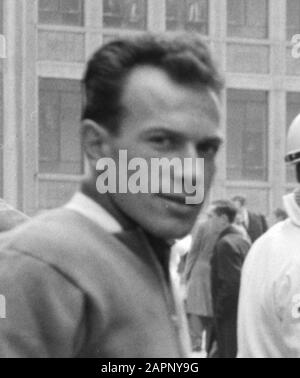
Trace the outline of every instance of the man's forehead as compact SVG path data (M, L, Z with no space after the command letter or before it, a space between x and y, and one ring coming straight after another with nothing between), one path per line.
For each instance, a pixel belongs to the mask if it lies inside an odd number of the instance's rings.
M215 121L219 123L220 111L220 102L216 95L211 91L205 88L195 88L180 84L171 79L166 72L158 68L150 66L142 66L134 69L129 75L125 85L123 97L123 103L128 108L134 111L138 111L146 113L156 112L167 112L171 110L183 110L187 112L192 112L200 107L204 111Z

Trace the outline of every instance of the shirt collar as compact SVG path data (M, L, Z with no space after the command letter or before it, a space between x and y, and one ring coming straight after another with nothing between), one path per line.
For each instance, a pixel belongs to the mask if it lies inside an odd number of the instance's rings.
M289 216L293 223L299 227L300 227L300 209L296 202L294 193L292 193L285 196L284 197L284 204L287 212Z
M250 227L249 226L249 214L247 209L245 207L243 210L243 218L246 228Z
M70 202L65 205L65 208L72 210L88 218L97 224L106 231L113 234L122 232L122 228L115 218L100 205L89 197L81 192L77 192L73 197Z

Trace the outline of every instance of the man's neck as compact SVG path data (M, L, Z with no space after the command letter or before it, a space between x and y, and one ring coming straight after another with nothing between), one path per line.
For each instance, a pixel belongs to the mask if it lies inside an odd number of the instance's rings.
M94 190L92 185L87 182L82 182L81 189L82 193L89 197L102 207L114 217L122 227L126 231L132 231L136 229L140 226L132 220L118 208L112 200L109 194L101 194ZM148 233L148 232L144 230L146 236L150 244L152 249L161 265L167 277L168 277L169 262L170 254L170 245L166 241Z
M245 217L246 216L248 215L248 211L247 208L243 207L242 209L242 213Z
M234 224L228 223L227 225L223 227L221 231L219 232L219 236L221 237L225 234L230 230L232 229L233 225Z
M81 190L83 194L84 194L93 200L99 205L103 208L114 218L118 221L124 230L129 230L137 228L137 224L133 221L116 206L109 194L100 194L97 190L95 185L95 190L90 183L84 181L81 186Z

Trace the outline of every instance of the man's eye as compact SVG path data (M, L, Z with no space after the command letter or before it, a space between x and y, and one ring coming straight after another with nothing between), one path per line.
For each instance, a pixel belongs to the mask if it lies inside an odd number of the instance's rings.
M151 138L150 137L150 142L160 147L168 147L172 145L172 141L171 138L163 136L156 136Z
M214 158L218 151L219 150L219 146L216 145L206 144L202 145L199 145L198 150L199 155L204 158Z

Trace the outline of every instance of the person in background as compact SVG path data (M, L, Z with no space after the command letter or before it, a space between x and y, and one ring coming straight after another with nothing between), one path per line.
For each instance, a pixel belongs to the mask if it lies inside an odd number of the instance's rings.
M21 224L29 219L26 215L19 211L15 209L4 201L3 199L0 199L0 233L11 230L12 229Z
M250 248L250 244L234 225L237 209L231 201L221 200L213 203L209 212L212 227L219 236L216 242L211 263L212 296L216 335L218 347L218 357L223 358L235 358L237 355L237 324L238 302L242 267L247 254Z
M0 282L1 294L6 297L8 317L0 321L0 357L95 358L182 358L190 356L190 342L184 309L170 275L170 241L182 238L190 233L202 207L201 199L192 205L185 204L191 184L204 176L204 193L208 194L216 169L216 156L223 139L220 124L220 100L223 82L212 59L208 48L197 34L185 34L178 36L146 34L118 39L100 47L89 60L83 81L84 97L82 119L82 145L87 161L88 171L79 191L64 207L46 213L0 238ZM128 161L142 161L148 165L152 158L162 158L194 161L199 158L204 159L205 169L203 173L194 169L172 170L167 174L160 170L160 182L163 188L166 184L178 188L178 182L186 188L179 193L166 193L162 189L146 192L110 187L101 182L108 166L99 170L99 163L111 162L114 183L122 178L117 174L123 162L120 158L120 151L127 152ZM152 174L144 177L152 189ZM133 181L135 172L125 171ZM122 183L128 188L128 180Z
M275 223L279 223L284 221L288 218L288 214L287 213L284 209L279 208L274 211Z
M284 197L284 205L289 218L283 222L278 223L273 227L255 243L246 260L243 272L239 307L238 356L242 358L300 358L300 113L292 123L288 133L286 162L294 166L299 186L294 193L289 194Z
M187 260L189 254L191 249L192 237L193 236L189 235L184 238L180 240L176 240L172 248L176 257L177 262L176 266L177 272L179 275L181 280L183 281L183 275L184 273Z
M170 270L174 278L177 283L178 293L184 303L186 295L186 286L184 280L184 272L186 264L186 261L190 251L192 240L191 234L182 239L176 240L172 246L171 250L170 263Z
M211 342L211 338L213 323L213 314L211 292L211 260L216 241L218 237L217 231L212 228L209 219L201 219L196 224L192 233L192 243L190 252L187 256L184 274L184 279L186 287L186 310L188 318L193 350L198 352L201 351L203 345L206 345L206 352L209 352L209 346ZM204 335L206 335L206 341L202 340Z
M237 212L237 213L234 224L235 224L235 226L241 233L249 242L251 245L252 243L251 239L248 233L244 224L244 222L243 217L241 213Z
M247 232L250 238L252 243L253 243L262 235L268 230L268 225L266 219L264 215L251 212L247 209L247 201L245 197L241 196L236 196L232 199L237 209L237 216L239 219L239 224L243 225Z

